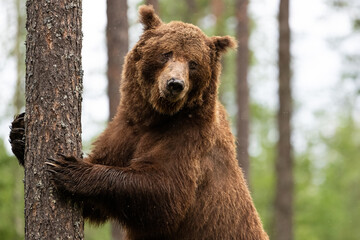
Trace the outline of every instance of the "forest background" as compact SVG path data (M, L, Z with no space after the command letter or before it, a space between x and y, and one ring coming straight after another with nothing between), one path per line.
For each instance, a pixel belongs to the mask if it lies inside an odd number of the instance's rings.
M294 109L292 120L292 142L294 153L294 238L298 240L343 239L347 240L360 239L360 186L360 97L360 3L356 0L327 0L311 1L290 1L290 14L292 65L292 86ZM276 145L277 141L276 113L278 106L277 88L278 84L277 56L278 32L277 28L278 0L256 0L249 3L250 28L250 48L251 58L248 78L250 93L250 185L253 198L267 231L271 235L273 229ZM24 110L23 103L24 65L17 64L24 61L25 21L25 0L0 0L0 95L0 208L0 239L23 239L23 172L12 155L7 138L10 123L14 114ZM108 120L106 66L107 61L105 28L106 24L106 1L83 0L83 67L84 71L83 130L84 153L89 152L91 142L105 127ZM185 1L159 0L160 15L164 21L179 20L195 23L209 35L216 35L221 29L221 34L235 35L235 0L194 0L196 8L189 10ZM236 52L231 52L224 59L220 98L228 110L236 134L235 118L237 113L235 83ZM142 1L128 0L128 7L130 49L141 33L141 27L137 22L137 8ZM97 228L86 225L85 239L111 239L109 225ZM223 12L216 19L215 2L222 2Z

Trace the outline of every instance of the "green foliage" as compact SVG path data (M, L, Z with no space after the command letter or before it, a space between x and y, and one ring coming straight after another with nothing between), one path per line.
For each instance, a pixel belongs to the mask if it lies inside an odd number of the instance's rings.
M360 219L360 207L359 203L360 195L360 187L359 189L360 177L359 173L360 165L359 157L360 155L360 127L348 113L347 115L338 119L338 125L333 134L322 136L315 140L313 145L308 146L307 152L297 157L296 176L296 205L295 209L296 239L326 239L330 240L343 239L351 240L360 239L360 229L357 227ZM326 149L320 154L315 152L319 148Z
M1 239L8 239L10 240L23 239L24 229L24 220L23 213L24 199L22 183L23 175L23 171L17 162L16 158L7 154L4 145L4 141L0 139L0 209L0 233Z
M160 13L161 17L164 22L168 22L176 20L196 24L197 26L199 19L200 19L210 12L210 6L209 1L205 0L190 0L188 1L159 1Z
M332 239L360 239L360 230L358 227L360 216L360 207L359 203L360 197L360 187L359 189L360 177L359 173L360 165L359 159L360 153L360 127L353 121L355 120L349 115L339 119L339 125L335 132L332 136L324 138L324 142L328 145L329 150L327 158L329 164L326 168L324 184L320 191L324 203L332 198L332 205L327 208L332 210L326 223L330 225L333 236L339 236Z
M96 226L92 225L87 222L85 222L85 240L97 240L101 239L102 240L107 240L111 239L111 232L110 223L108 222L105 224L100 226Z
M270 234L272 227L273 214L272 203L272 199L274 199L274 192L275 182L274 165L276 140L274 127L275 123L274 112L261 105L253 103L251 106L251 124L250 167L250 185L254 202L263 222L265 230Z

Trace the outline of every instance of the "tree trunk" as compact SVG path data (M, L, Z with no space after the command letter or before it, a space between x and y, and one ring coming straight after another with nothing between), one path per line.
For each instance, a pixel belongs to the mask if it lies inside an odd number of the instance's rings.
M121 80L122 67L124 63L124 58L128 50L128 23L127 12L128 8L127 4L127 0L107 0L107 26L106 31L108 55L108 68L107 72L108 82L109 111L109 121L113 118L116 113L117 107L120 101L120 91L119 91ZM113 240L117 240L124 239L124 234L117 222L111 222L111 234Z
M225 4L223 0L212 0L211 3L212 12L216 19L215 30L215 35L216 35L220 36L225 35L225 22L226 18L224 16Z
M247 78L248 76L249 54L248 40L249 38L248 15L247 11L248 5L248 0L236 0L236 9L237 27L236 32L238 41L237 62L237 95L237 104L238 110L236 127L237 125L237 156L239 164L243 170L246 179L248 183L250 182L249 175L249 156L248 152L249 140L249 91Z
M151 5L153 6L156 13L159 14L159 5L158 0L145 0L145 4L147 5Z
M274 233L277 240L293 240L292 222L293 188L293 174L292 170L293 166L291 139L291 124L292 102L290 80L291 80L290 61L290 38L289 15L289 0L280 0L279 11L279 54L278 64L279 70L279 99L278 122L279 139L278 144L278 156L276 164L276 174L277 178L276 183L275 212Z
M25 155L25 239L83 239L83 220L79 206L64 198L60 199L60 195L52 186L44 162L49 157L56 157L57 153L81 157L81 115L82 73L81 57L82 37L81 26L82 16L82 7L81 0L70 1L66 0L51 1L47 0L33 1L27 0L27 21L26 26L28 31L26 45L26 108L25 131L26 136Z
M128 23L127 12L128 8L127 4L127 0L107 0L107 23L106 34L107 38L108 60L108 68L107 72L108 82L109 110L110 115L109 117L111 121L116 112L118 105L120 101L120 94L119 90L121 78L122 71L122 67L124 63L124 58L128 50L129 43L128 42Z

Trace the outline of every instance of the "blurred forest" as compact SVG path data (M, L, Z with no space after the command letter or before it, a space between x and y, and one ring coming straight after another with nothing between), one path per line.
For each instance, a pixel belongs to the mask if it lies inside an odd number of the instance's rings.
M360 93L360 5L358 0L322 0L327 9L345 16L352 29L338 37L329 36L327 44L335 51L342 65L341 71L334 88L329 95L320 94L315 100L328 103L315 111L305 120L298 120L303 115L299 114L307 105L303 104L296 83L292 84L293 100L292 133L294 187L293 194L293 239L300 240L360 240L360 234L360 147L360 117L359 113ZM274 209L276 176L275 163L277 156L277 123L278 95L265 93L266 101L258 100L264 98L262 86L277 86L278 82L277 75L264 74L262 70L271 66L276 69L277 55L273 54L273 59L263 62L261 51L277 52L277 36L271 41L275 43L270 51L257 42L252 44L252 35L261 27L250 10L249 15L250 42L248 83L249 87L249 183L253 198L266 230L271 237L274 233ZM8 23L12 27L1 26L7 31L0 36L0 72L7 73L7 61L13 61L12 65L14 73L8 75L8 79L1 79L0 96L8 94L6 82L14 81L11 99L0 107L0 126L9 125L12 116L24 110L24 103L25 46L25 0L0 0L0 7L7 10L7 16L1 16L0 21ZM225 34L236 36L236 0L191 0L181 1L159 0L157 10L163 21L180 20L198 25L208 36ZM23 239L24 229L23 171L19 166L14 156L10 154L7 139L0 139L0 238L6 240ZM219 97L228 110L234 134L236 134L237 100L236 82L237 77L236 52L229 52L223 60L222 83L219 92ZM85 239L111 239L110 223L100 227L85 225ZM100 130L92 131L98 133L106 123L108 116L103 116L103 121L96 120L97 124L91 124ZM128 6L133 9L144 2L138 1L127 1ZM89 149L89 143L97 134L83 139L85 149ZM129 14L129 28L136 25L136 16ZM257 1L249 1L249 7L255 6L262 7ZM296 64L291 64L291 70L293 77L297 71ZM292 33L291 43L301 36ZM85 85L84 104L88 100ZM275 14L273 28L278 28ZM325 101L321 98L325 96L331 99ZM134 38L129 30L129 39ZM289 19L296 10L292 9ZM1 132L9 132L4 127ZM105 89L101 94L107 96ZM83 52L84 61L87 54ZM292 58L298 57L293 53ZM87 33L84 29L85 39ZM275 103L270 105L267 101ZM100 74L106 75L105 71Z

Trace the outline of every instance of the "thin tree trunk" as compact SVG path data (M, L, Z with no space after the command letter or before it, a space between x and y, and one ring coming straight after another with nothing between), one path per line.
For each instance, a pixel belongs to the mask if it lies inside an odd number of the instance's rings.
M248 42L249 38L248 15L247 11L248 5L248 0L236 0L236 9L237 27L236 32L238 41L237 62L237 95L237 104L238 110L236 127L237 125L237 156L239 164L243 170L246 179L248 183L250 182L249 173L249 155L248 151L249 143L249 94L248 81L249 49Z
M225 4L223 0L212 0L211 2L212 12L216 19L215 30L215 35L216 35L220 36L225 35L225 21L224 14Z
M25 155L25 239L83 239L83 220L80 207L68 200L61 198L59 193L52 187L44 162L49 157L56 157L57 153L81 157L81 115L82 73L81 57L82 37L81 27L82 15L82 7L81 0L70 1L66 0L50 1L46 0L34 1L27 0L27 21L26 26L28 31L26 45L26 108L25 131L26 136Z
M108 60L108 68L107 73L108 81L109 111L111 120L116 113L117 107L120 101L120 94L119 89L121 80L122 68L124 62L124 58L128 50L129 43L128 42L128 24L127 11L128 9L127 0L107 0L107 23L106 34L107 38Z
M292 224L293 210L293 165L291 141L291 123L292 106L291 87L290 82L291 78L290 63L290 38L289 15L289 0L280 0L279 11L279 57L278 62L279 66L279 99L278 122L279 139L278 144L278 156L276 164L276 174L277 178L276 183L275 212L274 232L276 240L292 240L293 238Z
M158 0L145 0L145 4L150 5L152 5L153 6L156 13L159 14L159 5Z
M128 50L128 23L127 12L128 8L127 4L127 0L107 0L107 26L106 31L108 55L108 68L107 72L108 80L109 113L109 121L113 118L116 113L117 107L120 101L120 93L119 91L121 80L122 67L124 63L124 58ZM113 240L117 240L124 239L124 233L119 224L115 222L111 222L111 234Z

